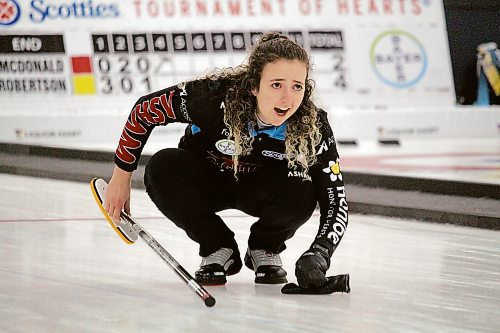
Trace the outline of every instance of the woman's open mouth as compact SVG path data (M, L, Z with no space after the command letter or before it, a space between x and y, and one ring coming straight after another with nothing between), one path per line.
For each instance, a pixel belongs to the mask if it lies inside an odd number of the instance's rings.
M291 109L289 108L279 108L275 107L274 109L276 113L280 116L282 116L286 115L286 113Z

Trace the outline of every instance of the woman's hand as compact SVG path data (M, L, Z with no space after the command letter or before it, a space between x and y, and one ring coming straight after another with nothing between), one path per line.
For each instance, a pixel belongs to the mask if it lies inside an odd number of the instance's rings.
M113 174L106 190L105 197L104 207L110 217L117 223L120 219L120 213L123 209L128 214L130 214L130 204L131 184L132 172L125 171L116 166L115 166Z
M305 289L310 288L318 288L323 286L326 284L327 280L325 275L330 265L330 259L327 253L318 249L312 248L307 251L300 257L296 263L296 268L295 272L299 286Z

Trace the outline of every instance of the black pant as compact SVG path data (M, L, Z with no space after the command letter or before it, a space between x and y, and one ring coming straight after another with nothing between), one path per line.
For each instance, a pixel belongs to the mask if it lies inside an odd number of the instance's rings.
M286 171L281 169L279 173L272 170L260 171L250 174L239 174L237 182L231 172L219 172L206 161L183 149L169 148L160 151L153 155L146 166L144 180L147 191L152 200L163 214L186 232L189 237L200 245L199 255L206 256L222 247L237 248L233 233L216 213L226 209L237 209L249 215L260 218L251 227L248 243L249 249L265 249L277 254L285 249L285 241L293 236L296 230L309 219L316 205L312 183L296 177L288 177Z

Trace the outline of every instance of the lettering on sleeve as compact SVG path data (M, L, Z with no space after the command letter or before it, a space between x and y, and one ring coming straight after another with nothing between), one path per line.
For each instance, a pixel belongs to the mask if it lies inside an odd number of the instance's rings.
M166 93L162 94L160 97L160 102L164 110L167 117L172 119L176 119L175 112L174 114L172 100L173 100L174 90L170 91L168 99L167 98Z
M120 138L118 147L116 151L116 156L122 161L128 164L133 164L136 160L135 155L131 153L130 149L136 149L142 146L139 140L135 139L129 135L126 129L124 129Z

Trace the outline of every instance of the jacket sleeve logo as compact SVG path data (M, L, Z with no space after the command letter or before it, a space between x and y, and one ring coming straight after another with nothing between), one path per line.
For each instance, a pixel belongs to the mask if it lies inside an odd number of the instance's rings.
M322 169L324 173L330 174L330 178L332 182L334 182L338 180L341 180L342 182L342 175L340 169L340 164L338 158L335 162L333 161L329 161L329 166L326 168Z

